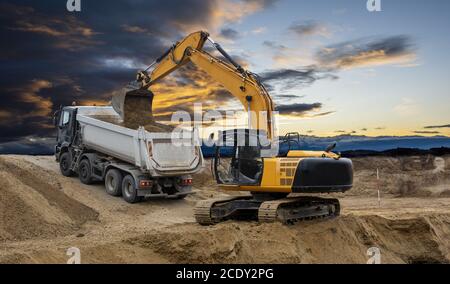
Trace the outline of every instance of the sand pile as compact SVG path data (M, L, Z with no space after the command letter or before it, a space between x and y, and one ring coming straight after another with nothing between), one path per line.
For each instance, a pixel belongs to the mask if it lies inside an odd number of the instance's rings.
M52 237L70 234L79 228L80 226L88 221L96 220L99 215L96 211L80 203L67 196L61 191L60 186L52 174L50 174L40 168L24 162L19 165L8 162L3 158L0 158L0 241L9 240L21 240L33 238L41 238Z
M373 196L377 194L378 186L383 194L392 194L398 196L450 196L450 157L436 157L428 155L426 156L415 156L394 158L393 157L352 158L355 172L354 187L347 193L350 195L364 195ZM376 178L376 171L378 167L381 180L378 182Z

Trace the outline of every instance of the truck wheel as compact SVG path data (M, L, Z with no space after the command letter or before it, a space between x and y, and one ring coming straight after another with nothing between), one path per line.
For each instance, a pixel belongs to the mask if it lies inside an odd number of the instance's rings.
M123 179L122 175L120 171L116 169L109 169L105 177L105 184L106 192L111 195L114 196L118 196L122 195L122 183Z
M60 160L59 162L60 166L60 170L63 176L69 177L74 175L74 172L70 169L71 163L71 157L69 152L65 152L60 156Z
M79 174L79 178L81 182L88 185L92 183L91 167L90 163L88 159L83 159L80 163L78 169Z
M134 178L130 175L126 175L123 179L122 184L122 196L125 201L129 203L135 203L140 201L141 199L137 194L137 190Z

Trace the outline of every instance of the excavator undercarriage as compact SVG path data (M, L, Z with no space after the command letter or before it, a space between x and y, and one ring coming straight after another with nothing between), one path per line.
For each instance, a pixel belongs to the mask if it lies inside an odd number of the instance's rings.
M211 225L228 220L251 220L268 223L273 222L280 222L284 224L292 224L299 221L335 217L340 214L340 205L338 199L328 199L316 197L297 197L267 200L257 199L252 196L239 197L234 197L227 199L207 200L198 202L194 212L196 221L202 225Z

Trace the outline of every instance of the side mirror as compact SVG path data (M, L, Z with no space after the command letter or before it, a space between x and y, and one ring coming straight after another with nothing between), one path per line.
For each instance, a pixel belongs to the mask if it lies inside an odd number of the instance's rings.
M329 145L325 150L325 152L329 153L330 152L334 149L335 149L337 145L336 141L335 143Z

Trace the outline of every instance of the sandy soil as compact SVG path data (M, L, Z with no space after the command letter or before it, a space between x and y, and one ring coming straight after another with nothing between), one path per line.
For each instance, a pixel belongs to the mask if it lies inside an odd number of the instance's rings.
M291 226L276 224L259 224L255 222L228 222L209 227L203 227L196 224L193 217L193 206L199 200L228 194L216 189L207 169L195 177L195 193L182 201L147 201L132 206L121 199L107 195L102 184L89 186L81 184L77 178L67 178L60 175L58 166L53 157L29 156L0 156L0 263L66 263L69 257L65 254L69 247L80 248L83 263L329 263L364 263L368 260L367 249L373 246L380 248L382 263L450 263L450 157L366 158L353 159L355 167L355 187L344 195L339 195L343 209L342 216L336 219L304 222ZM378 187L382 196L380 207L377 198ZM380 174L380 180L375 179L377 167Z

